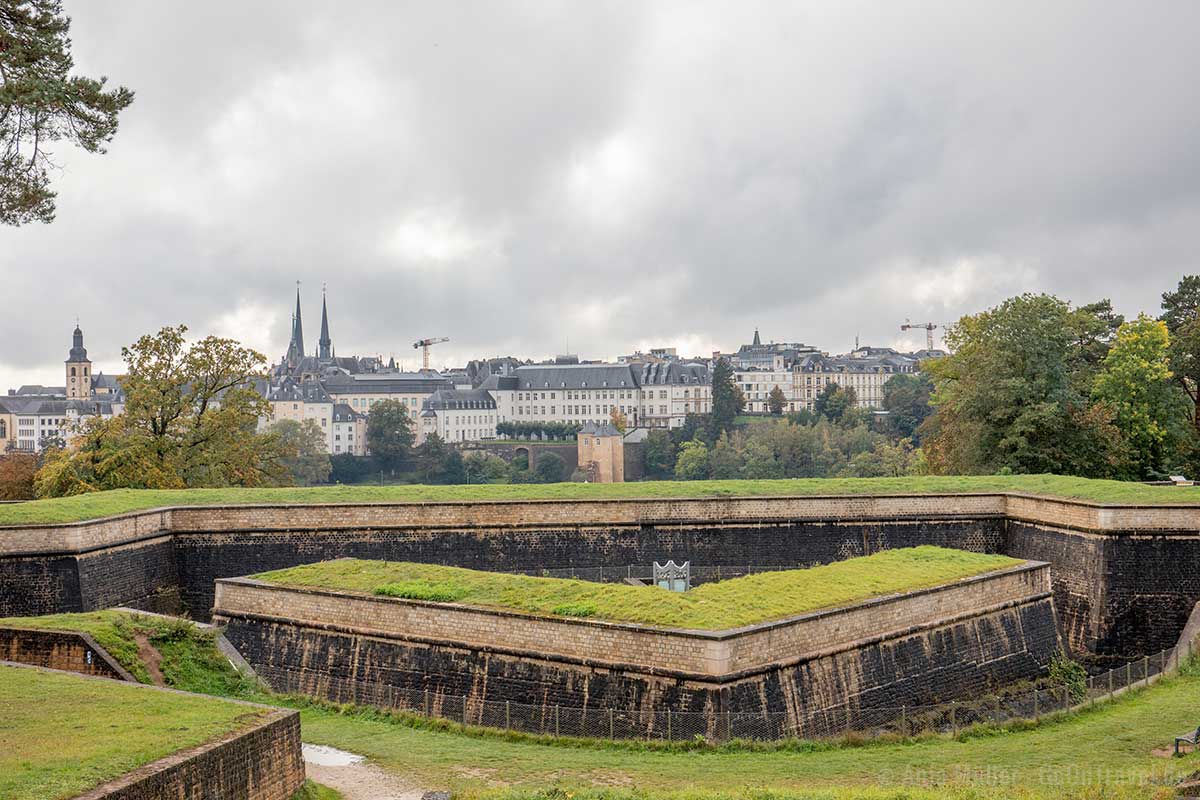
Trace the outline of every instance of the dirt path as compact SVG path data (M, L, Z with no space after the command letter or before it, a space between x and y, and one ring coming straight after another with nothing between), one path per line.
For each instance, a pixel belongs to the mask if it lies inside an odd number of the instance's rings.
M307 776L312 780L340 791L346 800L421 800L424 790L396 776L373 764L361 762L342 766L325 766L306 763Z
M145 666L153 684L157 686L165 686L165 680L160 668L162 659L161 655L151 643L146 635L141 633L135 633L134 638L138 647L139 658Z

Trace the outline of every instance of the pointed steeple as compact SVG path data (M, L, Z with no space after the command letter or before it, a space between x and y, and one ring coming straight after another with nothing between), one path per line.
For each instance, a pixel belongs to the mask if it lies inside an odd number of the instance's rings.
M760 335L758 330L756 327L753 339L753 346L757 347L761 345Z
M322 315L318 357L323 360L327 360L331 358L331 347L332 343L329 333L329 329L327 315L327 311L324 286L322 292Z
M294 364L304 357L305 353L304 348L300 299L299 282L297 282L296 305L293 317L293 326L291 339L288 350L288 359L289 363Z

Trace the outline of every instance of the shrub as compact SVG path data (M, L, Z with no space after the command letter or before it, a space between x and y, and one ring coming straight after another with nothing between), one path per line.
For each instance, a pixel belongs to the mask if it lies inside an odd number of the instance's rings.
M1087 694L1087 671L1082 665L1071 659L1064 653L1059 653L1052 657L1049 668L1049 679L1053 684L1065 687L1069 694L1072 702L1078 703L1085 699Z
M586 602L578 602L576 603L567 603L556 606L551 609L551 613L555 615L581 618L594 616L598 610L595 604Z
M374 594L399 598L421 600L433 602L454 602L462 598L467 592L467 588L452 582L435 582L424 580L413 580L382 585L375 589Z

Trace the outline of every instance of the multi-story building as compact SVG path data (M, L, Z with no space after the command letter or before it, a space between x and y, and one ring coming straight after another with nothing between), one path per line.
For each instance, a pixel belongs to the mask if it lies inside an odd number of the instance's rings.
M324 388L335 402L344 403L359 413L368 414L372 406L384 400L396 400L407 406L411 418L416 418L427 399L440 389L454 389L454 383L435 372L404 373L400 372L382 372L353 374L337 373L323 379Z
M301 379L285 378L281 384L270 391L266 398L271 408L270 422L276 422L287 419L303 423L308 420L313 420L320 428L324 437L326 452L333 453L333 424L334 402L320 381L313 378Z
M110 400L54 398L11 394L0 399L0 451L11 450L36 453L51 445L68 444L82 431L83 424L88 418L97 417L106 419L120 413L121 408Z
M423 443L428 436L435 434L444 441L451 442L476 441L496 438L496 425L498 421L497 403L491 393L484 388L472 389L439 389L424 401L417 428L417 444Z
M345 454L360 456L367 455L366 425L367 415L356 412L348 405L341 403L333 404L332 419L332 448L329 452L334 455Z
M770 369L735 369L735 382L745 397L747 413L768 413L770 392L777 386L782 390L787 403L784 411L793 412L813 408L817 397L829 383L854 390L858 407L876 409L882 406L884 384L897 374L918 372L921 360L945 355L939 351L919 351L915 353L900 353L890 348L861 347L845 355L833 356L817 353L803 354L788 365Z
M493 376L482 384L497 400L498 421L601 423L611 420L614 409L624 415L630 427L680 427L688 413L707 413L711 408L711 390L707 365L671 362L636 364L563 364L523 366L514 370L512 376Z

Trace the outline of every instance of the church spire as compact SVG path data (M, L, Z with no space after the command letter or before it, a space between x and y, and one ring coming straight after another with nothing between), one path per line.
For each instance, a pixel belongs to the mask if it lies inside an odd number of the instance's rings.
M297 282L296 305L293 320L293 329L288 351L288 361L293 364L298 363L305 355L303 340L303 336L301 310L300 300L299 281Z
M329 333L329 329L327 315L327 311L324 286L322 292L322 310L321 327L319 343L319 358L323 360L327 360L331 358L331 347L332 343Z
M757 328L755 329L753 340L753 346L757 347L761 345L761 342L759 332Z

